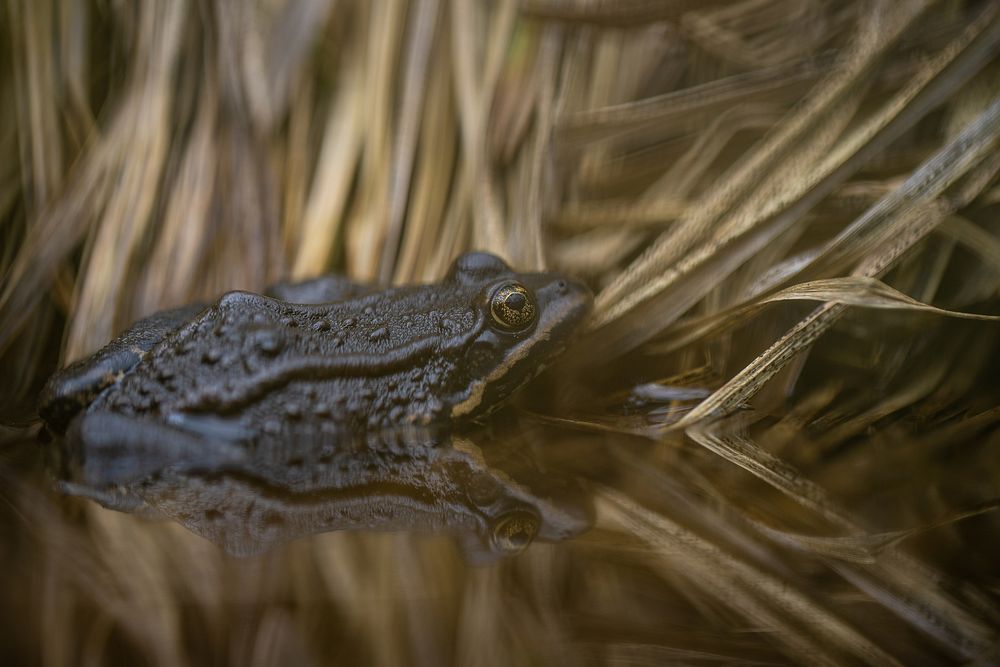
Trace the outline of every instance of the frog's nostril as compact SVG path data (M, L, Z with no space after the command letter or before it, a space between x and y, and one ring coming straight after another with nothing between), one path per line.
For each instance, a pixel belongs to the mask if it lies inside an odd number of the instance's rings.
M567 284L565 280L559 280L556 285L557 288L560 293L565 293L567 290Z

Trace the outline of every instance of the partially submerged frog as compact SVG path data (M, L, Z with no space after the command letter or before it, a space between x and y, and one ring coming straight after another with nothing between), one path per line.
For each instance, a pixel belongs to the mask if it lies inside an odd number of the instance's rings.
M140 321L100 351L54 375L43 390L39 411L52 432L65 435L65 445L77 458L101 461L98 485L121 486L177 469L224 470L247 452L262 451L288 441L335 439L417 426L446 432L494 411L563 350L591 307L592 296L585 286L556 273L515 273L501 259L486 253L470 253L457 258L445 279L437 284L398 287L381 291L335 279L280 286L270 296L231 291L211 306L193 306L166 311ZM339 489L364 485L366 477L347 466L333 485ZM397 453L396 465L409 465L406 451Z

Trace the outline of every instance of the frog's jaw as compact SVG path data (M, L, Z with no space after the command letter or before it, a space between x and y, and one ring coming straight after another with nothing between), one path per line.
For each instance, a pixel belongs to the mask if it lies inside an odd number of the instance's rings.
M550 360L562 353L573 334L589 313L593 302L592 294L583 284L549 274L535 274L528 286L534 288L540 311L539 321L529 333L509 347L505 355L489 373L470 382L467 392L451 408L451 419L456 420L470 419L487 414L498 408L518 389L539 374Z

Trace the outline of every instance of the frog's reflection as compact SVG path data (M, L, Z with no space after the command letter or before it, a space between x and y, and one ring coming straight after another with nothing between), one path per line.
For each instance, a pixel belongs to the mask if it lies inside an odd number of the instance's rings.
M449 532L458 539L470 561L477 564L522 551L532 540L561 541L585 531L593 520L586 495L575 481L544 470L523 444L492 440L478 433L475 440L425 429L409 428L351 437L305 432L248 446L231 437L197 438L198 451L189 451L178 438L169 453L125 450L100 437L67 438L66 442L87 443L86 450L65 451L62 488L72 494L89 497L112 509L172 519L235 555L252 555L299 537L332 530L401 530ZM87 421L85 427L106 433L115 433L117 425ZM199 434L227 427L221 422L196 424ZM119 419L113 415L102 415L98 421ZM190 424L172 426L183 431Z

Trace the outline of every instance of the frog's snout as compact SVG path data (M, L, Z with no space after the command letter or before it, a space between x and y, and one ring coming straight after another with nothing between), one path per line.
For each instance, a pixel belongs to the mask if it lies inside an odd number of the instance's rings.
M557 337L566 337L587 318L592 310L594 300L592 292L585 284L577 280L563 276L554 276L538 289L538 299L542 305L543 319L549 321L541 323L544 328L551 329Z

